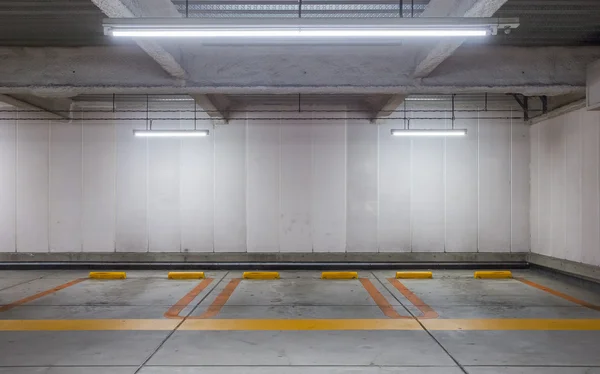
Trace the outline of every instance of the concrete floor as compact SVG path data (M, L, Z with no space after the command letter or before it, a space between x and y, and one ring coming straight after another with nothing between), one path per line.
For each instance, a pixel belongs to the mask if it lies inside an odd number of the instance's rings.
M393 281L394 271L360 271L360 280L320 280L318 272L282 272L279 280L240 280L241 272L207 272L208 280L167 280L165 271L130 271L126 280L103 281L85 279L89 273L82 271L0 271L0 373L100 374L233 373L348 373L491 374L495 373L524 374L600 374L600 292L570 281L534 271L514 271L515 280L475 280L471 271L434 271L434 279Z

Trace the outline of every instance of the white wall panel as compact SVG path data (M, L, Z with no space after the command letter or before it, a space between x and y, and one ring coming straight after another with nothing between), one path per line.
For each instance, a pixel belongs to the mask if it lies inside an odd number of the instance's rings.
M387 121L378 126L379 155L379 211L378 230L379 252L411 252L411 212L410 208L411 200L411 138L391 136L391 130L399 127L397 123L391 121Z
M0 122L1 157L0 162L0 251L14 251L15 243L20 252L51 251L122 252L169 251L200 252L387 252L404 251L427 252L521 251L529 248L529 158L532 163L532 206L531 223L537 248L551 254L555 235L559 235L568 247L581 243L582 250L564 255L599 262L598 253L585 251L600 242L597 232L598 206L599 127L597 116L586 119L587 133L572 133L535 125L530 157L526 124L504 121L485 119L485 116L506 116L506 112L482 112L477 134L477 120L457 121L456 127L468 127L469 136L458 139L412 139L392 137L389 130L403 125L391 121L376 125L361 120L349 119L341 107L325 108L331 120L319 120L310 107L301 113L248 111L243 118L213 128L209 121L198 121L198 125L212 132L206 139L134 139L132 129L145 127L145 112L118 112L114 114L86 112L81 123L53 123L50 130L47 121L19 121L17 148L15 121ZM191 128L194 121L178 119L191 113L177 103L153 103L154 109L175 111L153 112L154 128ZM450 120L412 120L411 128L430 128L450 126ZM578 207L571 194L579 188L592 197L592 206L584 199ZM581 214L581 225L588 225L579 236L564 226L575 227L578 221L567 216ZM578 167L596 171L577 184ZM425 103L418 108L448 109L446 104ZM572 156L570 150L577 147L577 141L588 142L580 147L581 157ZM276 120L247 121L245 116L271 117ZM550 140L551 136L568 138L557 147ZM413 111L408 115L431 117L431 113ZM552 192L552 183L565 186ZM133 103L127 103L127 110L137 110ZM552 203L562 197L572 200Z
M312 122L313 161L312 167L313 171L311 180L312 200L312 208L311 213L313 248L315 252L344 252L346 248L346 127L345 116L340 116L340 119L327 121L316 120Z
M213 132L214 136L215 158L215 174L214 223L215 227L214 234L214 252L246 252L246 237L247 233L246 218L246 120L233 120L227 125L217 126Z
M247 252L279 252L280 218L280 128L279 113L249 113L249 120L247 130L247 219ZM257 121L252 119L253 117L272 118L272 121Z
M49 228L50 252L77 252L82 250L82 163L82 124L80 120L74 120L70 122L52 121L50 133L50 183L49 187L50 205L50 224Z
M565 117L568 126L564 126L566 166L566 186L565 191L566 251L560 257L573 261L580 261L582 257L582 229L582 201L581 197L582 187L582 180L581 176L582 166L582 127L581 125L582 113L578 111L567 114Z
M551 240L552 234L551 230L552 220L552 204L551 197L552 187L551 182L552 160L552 154L551 127L549 122L547 126L540 127L539 132L539 153L538 157L539 187L538 191L539 197L538 219L539 225L538 229L540 254L551 255L552 242Z
M366 120L349 120L347 126L347 248L347 252L378 252L378 168L378 127Z
M597 261L598 250L600 252L600 195L599 171L600 167L600 124L598 120L598 113L590 112L582 112L583 155L582 170L582 255L581 262L596 265L600 265Z
M35 121L19 120L17 127L17 217L17 250L27 252L48 252L49 248L48 228L49 224L49 125L49 120ZM41 116L40 114L26 113L29 118Z
M16 156L17 150L16 145L17 127L17 113L5 113L4 117L16 119L0 121L0 252L14 252L16 248Z
M590 112L583 109L535 124L531 130L532 134L539 134L539 139L532 135L532 160L539 166L532 169L532 182L537 183L532 188L532 208L536 212L532 214L531 229L534 234L532 251L536 253L588 264L600 266L600 117L600 113Z
M550 193L550 246L549 255L556 257L564 256L566 249L566 212L565 208L566 184L566 138L564 133L565 128L560 121L554 119L547 128L549 133L547 138L550 146L550 176L549 185L551 186Z
M531 203L530 200L530 187L528 182L530 178L530 161L529 124L521 120L513 120L511 123L511 196L511 242L510 247L512 252L529 252L531 248L531 243L529 211Z
M467 130L467 137L461 138L446 138L445 160L446 178L445 208L446 242L445 248L447 252L477 252L478 214L478 120L456 120L455 127Z
M413 252L443 252L445 248L445 172L444 168L445 138L429 137L419 138L415 136L412 140L411 171L411 201L410 205L411 215L411 240ZM445 128L445 123L440 121L416 120L411 122L411 129L434 129Z
M479 177L480 191L479 196L480 200L479 209L479 252L503 252L510 250L511 240L511 175L510 171L511 157L511 141L510 120L488 120L479 122ZM506 116L506 112L488 112L490 116Z
M181 218L181 247L183 252L213 252L214 217L214 137L212 133L208 138L185 138L181 140L180 174ZM205 129L214 132L209 121L197 121L197 129ZM181 127L188 129L195 127L193 121L180 121ZM202 117L199 112L198 117Z
M116 183L115 179L116 171L116 156L115 125L112 120L112 114L85 112L82 118L99 118L106 117L106 120L85 120L82 127L83 137L82 154L83 196L82 212L83 228L83 252L111 252L115 250L116 195L115 197Z
M150 252L179 252L181 248L180 213L180 156L181 138L149 138L148 143L148 222L149 248ZM152 128L158 130L179 129L179 120L167 119L154 119ZM155 112L151 115L156 118L171 118L174 114L167 112Z
M147 184L148 172L148 138L135 138L132 130L146 128L146 120L125 120L115 126L117 159L116 168L116 252L148 252L148 246ZM145 112L126 112L117 114L121 118L139 118L145 116Z
M300 119L281 124L281 179L280 183L281 211L280 234L280 252L313 252L311 227L312 175L312 168L313 162L311 128L310 121ZM310 116L310 113L299 113L295 116Z
M539 178L540 133L540 125L530 127L530 149L531 153L530 160L531 175L530 188L531 203L530 210L531 247L531 252L540 253L539 224L539 212L540 206L539 189L540 187Z

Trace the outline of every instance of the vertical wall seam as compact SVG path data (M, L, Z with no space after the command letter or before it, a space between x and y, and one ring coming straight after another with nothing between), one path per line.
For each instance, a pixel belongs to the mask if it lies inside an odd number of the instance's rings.
M281 243L282 221L282 187L281 189L282 181L282 133L283 121L281 115L279 116L278 125L279 144L278 151L278 212L277 220L278 226L278 242L277 246L278 248L278 252L281 253L281 249L282 247Z
M413 209L412 211L413 205L413 182L414 178L413 167L413 141L412 136L409 140L409 210L409 252L413 253Z
M380 130L380 125L376 123L375 127L376 137L376 150L377 154L376 158L377 162L376 189L377 209L376 222L376 252L379 253L380 251L380 235L379 237L380 232L379 228L380 224Z
M448 186L447 182L448 178L447 173L447 162L446 155L448 143L446 136L442 139L444 146L444 151L442 155L442 174L444 189L444 253L446 253L446 249L448 238L448 219L447 215L448 211L448 207L446 206L447 198L446 194L447 192ZM448 129L448 120L446 117L444 120L444 129ZM449 113L444 113L445 118ZM454 111L451 115L454 116Z
M249 126L248 111L245 114L245 125L244 129L245 145L245 178L244 182L245 190L245 239L246 237L245 244L245 248L244 252L249 252L249 240L248 236L249 236L248 224L249 220L248 213L248 194L249 196L248 189L249 189L248 182L248 173L249 169L248 164L249 159L248 155L249 133Z
M509 179L510 197L509 220L510 227L509 234L509 253L513 253L513 201L513 182L514 178L513 171L514 173L513 166L513 128L512 109L511 105L510 110L511 117L510 122L509 152L509 158L510 172Z
M311 158L311 172L310 195L310 222L311 244L311 253L315 253L315 244L314 240L315 236L314 229L315 220L314 207L314 199L315 193L314 189L315 175L315 159L314 152L315 154L314 135L315 128L314 117L314 113L311 111L310 132Z
M147 238L146 252L149 253L150 251L150 243L151 239L150 234L150 227L149 223L150 219L149 204L149 161L150 155L149 146L150 138L145 137L145 154L146 152L145 163L145 186L146 224L146 240ZM148 127L148 124L145 125Z
M480 226L481 228L480 219L480 207L481 203L480 190L480 135L480 114L478 111L477 116L477 233L476 231L477 239L477 244L476 253L480 252Z
M564 209L563 216L564 243L564 253L563 258L567 259L566 253L568 240L567 219L567 198L568 194L567 191L568 181L567 176L568 172L567 167L568 169L567 149L568 145L567 138L567 133L565 127L561 123L564 146L564 155L563 153L564 161L564 175L565 187L563 191L564 194L563 199L563 205Z
M210 122L213 123L213 140L212 138L213 146L213 165L212 176L213 192L212 190L213 195L212 206L213 204L212 215L212 229L213 233L212 238L212 253L216 252L215 244L216 230L216 159L217 137L217 128L212 121Z
M183 253L183 223L182 200L182 190L183 186L182 179L182 166L183 160L182 162L183 144L183 139L179 139L179 158L178 162L179 166L179 183L178 206L179 220L178 224L179 232L179 253ZM179 108L178 113L179 117L178 124L178 128L182 130L181 112L181 108Z
M345 235L343 236L345 240L344 247L345 248L344 252L348 252L348 190L348 109L346 105L344 108L344 155L345 159L344 163L345 183L345 192L344 199L345 203L344 205L345 213L344 217L345 221Z
M47 166L48 170L47 179L48 186L47 193L47 215L46 219L47 227L47 252L49 253L51 250L51 233L50 235L51 227L51 209L50 205L51 197L51 163L52 155L51 148L52 126L52 121L48 119L47 124L48 130L47 132L48 136L47 147L48 145L47 162Z
M114 224L113 233L113 252L117 253L117 226L118 208L117 191L118 169L117 139L117 126L114 111L110 115L111 119L111 123L113 132L113 153L114 161L113 159L114 169L113 174L114 178L113 187L113 192L114 210L113 214L114 214L113 220Z
M19 147L18 139L19 117L20 111L17 107L17 118L15 122L15 159L14 172L15 176L14 181L15 196L14 207L14 253L18 252L18 191L19 193L18 186L18 145Z
M79 112L80 142L80 200L79 208L80 218L79 222L80 230L80 252L84 252L84 196L84 167L83 156L84 152L83 131L83 111Z
M583 137L583 126L584 128L583 119L583 115L580 111L579 114L578 126L579 134L579 140L580 144L579 149L580 156L579 171L579 198L580 202L579 213L579 239L579 260L583 263L583 250L584 252L583 243Z

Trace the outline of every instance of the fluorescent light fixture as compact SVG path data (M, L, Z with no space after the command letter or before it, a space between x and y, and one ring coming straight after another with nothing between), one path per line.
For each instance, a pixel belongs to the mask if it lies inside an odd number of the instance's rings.
M495 18L409 18L387 19L344 19L340 18L256 19L240 18L230 19L164 18L134 18L116 19L104 19L104 34L117 37L158 38L196 38L212 40L221 39L229 41L238 39L245 42L255 40L265 41L330 39L334 40L353 39L393 39L409 37L481 37L497 34L498 30L508 31L519 26L518 18L503 19Z
M134 136L139 137L205 137L209 135L209 130L133 130Z
M447 130L427 129L423 130L419 129L393 129L390 133L394 136L405 136L428 137L456 136L467 136L467 129L451 129Z
M484 36L488 35L488 31L484 29L474 30L445 29L419 30L385 29L340 29L336 30L318 29L314 29L306 30L302 29L288 30L284 29L262 30L241 29L235 30L169 30L165 29L161 30L130 29L128 30L116 30L112 32L112 36L119 37L181 38L274 38L278 39L293 38L338 38L342 37L353 38L389 38L412 37L467 37Z

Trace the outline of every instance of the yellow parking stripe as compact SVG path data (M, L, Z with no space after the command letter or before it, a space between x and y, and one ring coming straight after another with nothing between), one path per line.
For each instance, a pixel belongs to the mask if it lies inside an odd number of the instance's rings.
M425 319L418 321L414 319L319 319L305 320L233 319L188 319L180 326L179 330L190 331L302 331L399 330L421 330L420 321L427 330L436 331L537 331L600 331L600 319ZM165 331L174 330L181 320L163 319L100 319L98 320L0 320L0 331Z
M256 319L223 319L201 320L186 320L179 329L181 330L226 331L251 331L255 330L266 331L277 331L288 330L304 331L308 330L313 331L352 330L421 330L422 328L416 320L412 319L324 319L302 320L278 320Z
M0 331L134 331L138 330L149 331L156 331L171 330L175 329L181 320L157 319L98 319L96 320L0 320Z
M430 319L421 321L425 328L429 330L440 331L456 331L460 330L471 331L483 330L498 331L502 331L513 330L517 331L554 330L600 330L600 319Z

